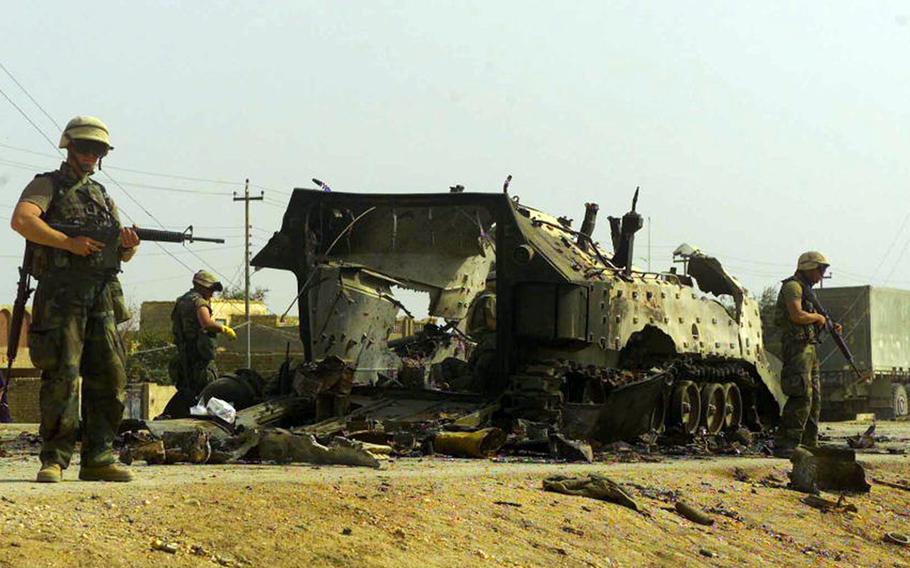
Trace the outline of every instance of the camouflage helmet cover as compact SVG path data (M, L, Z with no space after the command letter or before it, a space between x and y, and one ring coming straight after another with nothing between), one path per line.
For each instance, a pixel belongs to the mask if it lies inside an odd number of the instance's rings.
M61 136L59 147L66 148L72 140L90 140L100 142L105 144L111 149L113 149L111 142L108 128L105 123L96 117L90 116L76 116L68 122Z
M797 270L810 270L818 268L822 266L830 266L830 263L825 255L817 251L807 251L799 256Z
M221 291L223 287L219 280L211 273L205 270L201 270L194 274L193 281L194 284L207 289L213 289L216 291Z

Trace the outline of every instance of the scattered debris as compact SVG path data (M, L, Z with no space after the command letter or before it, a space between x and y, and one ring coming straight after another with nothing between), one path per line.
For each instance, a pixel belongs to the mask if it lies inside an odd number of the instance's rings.
M262 434L257 447L259 460L280 463L300 462L320 464L330 464L360 466L379 468L381 463L375 456L363 448L362 443L339 437L334 438L328 447L317 442L312 434L297 434L281 429L275 429Z
M586 442L578 440L571 440L559 433L552 433L549 438L550 444L550 454L555 458L570 461L584 461L588 463L593 463L593 452L590 444Z
M514 502L507 501L503 501L499 500L500 501L494 501L493 503L497 505L509 506L510 507L521 508L522 504Z
M736 466L738 467L734 467L733 475L735 480L742 482L748 482L751 480L751 476L743 468Z
M433 442L435 451L442 454L461 457L485 458L495 453L506 443L506 435L500 428L485 428L474 432L453 432L443 431L435 435Z
M866 430L863 434L847 437L846 442L849 447L857 449L866 449L874 447L875 443L875 436L876 424L874 421Z
M719 557L717 553L709 549L705 548L700 548L699 550L699 554L706 557L710 558L714 558Z
M772 488L784 488L786 481L778 472L772 471L759 481L762 486Z
M826 446L812 447L798 446L791 457L792 466L789 488L800 492L817 494L820 490L833 491L868 492L871 486L866 482L863 468L855 461L855 452L851 449Z
M149 464L158 464L165 463L166 457L166 452L163 440L147 440L140 441L133 445L128 445L121 450L119 458L121 462L127 465L132 464L135 460L145 461Z
M872 481L878 484L897 489L905 491L910 491L910 485L903 483L897 483L888 481L872 477Z
M155 539L152 543L152 550L160 551L165 552L170 554L174 554L178 551L178 547L176 544L165 541L161 539Z
M714 525L714 519L706 513L682 501L677 501L675 505L675 510L684 517L698 524L709 526Z
M825 512L834 511L851 512L855 513L859 511L854 504L847 503L844 495L840 496L837 502L826 499L817 495L809 494L804 497L801 501L805 504Z
M593 473L585 477L569 477L561 475L554 475L543 480L543 490L571 495L582 496L615 503L631 509L637 512L642 512L634 499L618 484L606 477Z
M212 395L204 405L201 400L196 405L190 408L190 415L196 417L201 417L210 416L223 421L227 424L233 424L236 419L236 409L229 403Z
M722 503L719 503L705 510L709 513L723 516L739 522L745 522L744 517L736 511L729 508Z
M895 532L889 532L884 535L884 540L888 542L902 546L906 546L910 545L910 537L904 534Z
M631 483L627 485L635 488L639 493L643 497L668 503L675 503L680 497L677 491L669 489L660 489Z

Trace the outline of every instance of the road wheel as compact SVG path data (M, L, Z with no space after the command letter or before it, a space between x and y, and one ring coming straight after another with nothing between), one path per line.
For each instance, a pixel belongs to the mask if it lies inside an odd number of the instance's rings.
M700 396L698 387L692 381L681 381L674 386L668 413L668 428L676 427L688 434L694 434L698 428L700 417Z
M724 424L726 403L725 398L725 392L723 386L717 383L705 383L701 389L701 424L709 434L715 434L719 432Z
M725 396L724 428L728 430L735 430L741 425L743 414L743 404L740 390L735 383L726 383L723 385Z
M908 414L908 394L905 386L901 384L891 384L892 404L892 410L894 418L905 416Z

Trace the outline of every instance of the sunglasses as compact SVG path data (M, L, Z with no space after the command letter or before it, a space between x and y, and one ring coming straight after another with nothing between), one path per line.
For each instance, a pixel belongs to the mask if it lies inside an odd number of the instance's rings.
M75 150L79 153L85 155L91 154L100 158L106 156L109 150L108 144L92 140L73 140L72 142Z

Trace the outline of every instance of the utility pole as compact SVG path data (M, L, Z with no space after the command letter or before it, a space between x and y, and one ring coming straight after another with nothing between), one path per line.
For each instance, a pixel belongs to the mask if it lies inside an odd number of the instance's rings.
M245 276L244 289L245 311L246 339L246 368L251 368L251 333L252 329L250 311L250 263L251 259L250 248L251 231L250 216L250 201L262 201L264 198L264 192L260 191L260 196L256 197L250 197L249 186L249 179L245 179L245 184L244 197L237 197L236 192L233 192L233 201L243 201L245 208L245 239L244 260Z
M648 234L647 232L648 240L647 244L648 252L648 256L647 260L648 268L648 272L651 272L652 268L651 267L651 219L648 215L647 220Z

